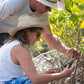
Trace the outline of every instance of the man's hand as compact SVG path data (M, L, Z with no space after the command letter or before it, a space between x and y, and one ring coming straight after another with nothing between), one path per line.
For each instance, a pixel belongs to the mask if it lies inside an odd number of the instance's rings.
M81 58L80 57L80 52L77 52L79 51L75 48L68 48L66 51L66 55L69 57L77 59Z

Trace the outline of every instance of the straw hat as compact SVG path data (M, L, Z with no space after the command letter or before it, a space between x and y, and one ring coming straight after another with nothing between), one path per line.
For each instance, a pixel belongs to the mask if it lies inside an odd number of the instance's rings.
M18 18L18 23L17 28L13 28L8 31L10 35L14 35L17 31L28 28L33 27L42 27L43 29L42 33L50 32L49 31L49 30L46 26L42 25L38 18L36 17L38 16L27 14L25 14L21 16Z
M65 5L64 0L36 0L39 2L49 7L59 11L63 10L65 7Z

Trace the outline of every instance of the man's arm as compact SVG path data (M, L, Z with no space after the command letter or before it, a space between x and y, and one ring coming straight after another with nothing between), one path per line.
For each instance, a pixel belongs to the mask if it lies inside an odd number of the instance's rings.
M0 0L0 19L2 20L9 16L11 16L19 12L26 7L26 5L28 1L29 0Z
M47 33L43 35L44 40L54 49L55 49L60 52L65 54L66 52L66 47L65 46L59 39L55 34L49 33L50 34Z
M78 50L74 49L76 48L69 48L64 45L59 39L57 36L51 33L50 28L51 27L47 26L49 29L50 33L43 34L43 37L46 42L53 48L62 53L68 56L69 57L73 57L73 52Z

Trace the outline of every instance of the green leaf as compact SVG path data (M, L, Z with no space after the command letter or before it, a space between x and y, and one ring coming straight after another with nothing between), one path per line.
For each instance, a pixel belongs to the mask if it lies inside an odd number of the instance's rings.
M73 7L71 7L72 14L81 15L81 12L77 5L73 5Z
M81 26L81 28L84 28L84 21L82 21Z
M73 0L74 3L79 3L81 1L79 0Z
M79 9L83 11L84 11L84 2L82 5L82 3L78 5Z
M72 13L70 9L68 8L65 9L65 10L70 13Z

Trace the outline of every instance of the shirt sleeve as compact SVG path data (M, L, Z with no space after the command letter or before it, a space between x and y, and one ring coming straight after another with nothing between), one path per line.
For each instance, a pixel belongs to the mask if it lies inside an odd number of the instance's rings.
M42 14L38 12L35 12L34 14L39 20L40 24L44 25L48 25L49 23L49 17L48 12L46 12Z
M9 16L11 16L17 13L18 12L19 12L25 8L28 2L28 0L0 0L0 20L2 20Z

